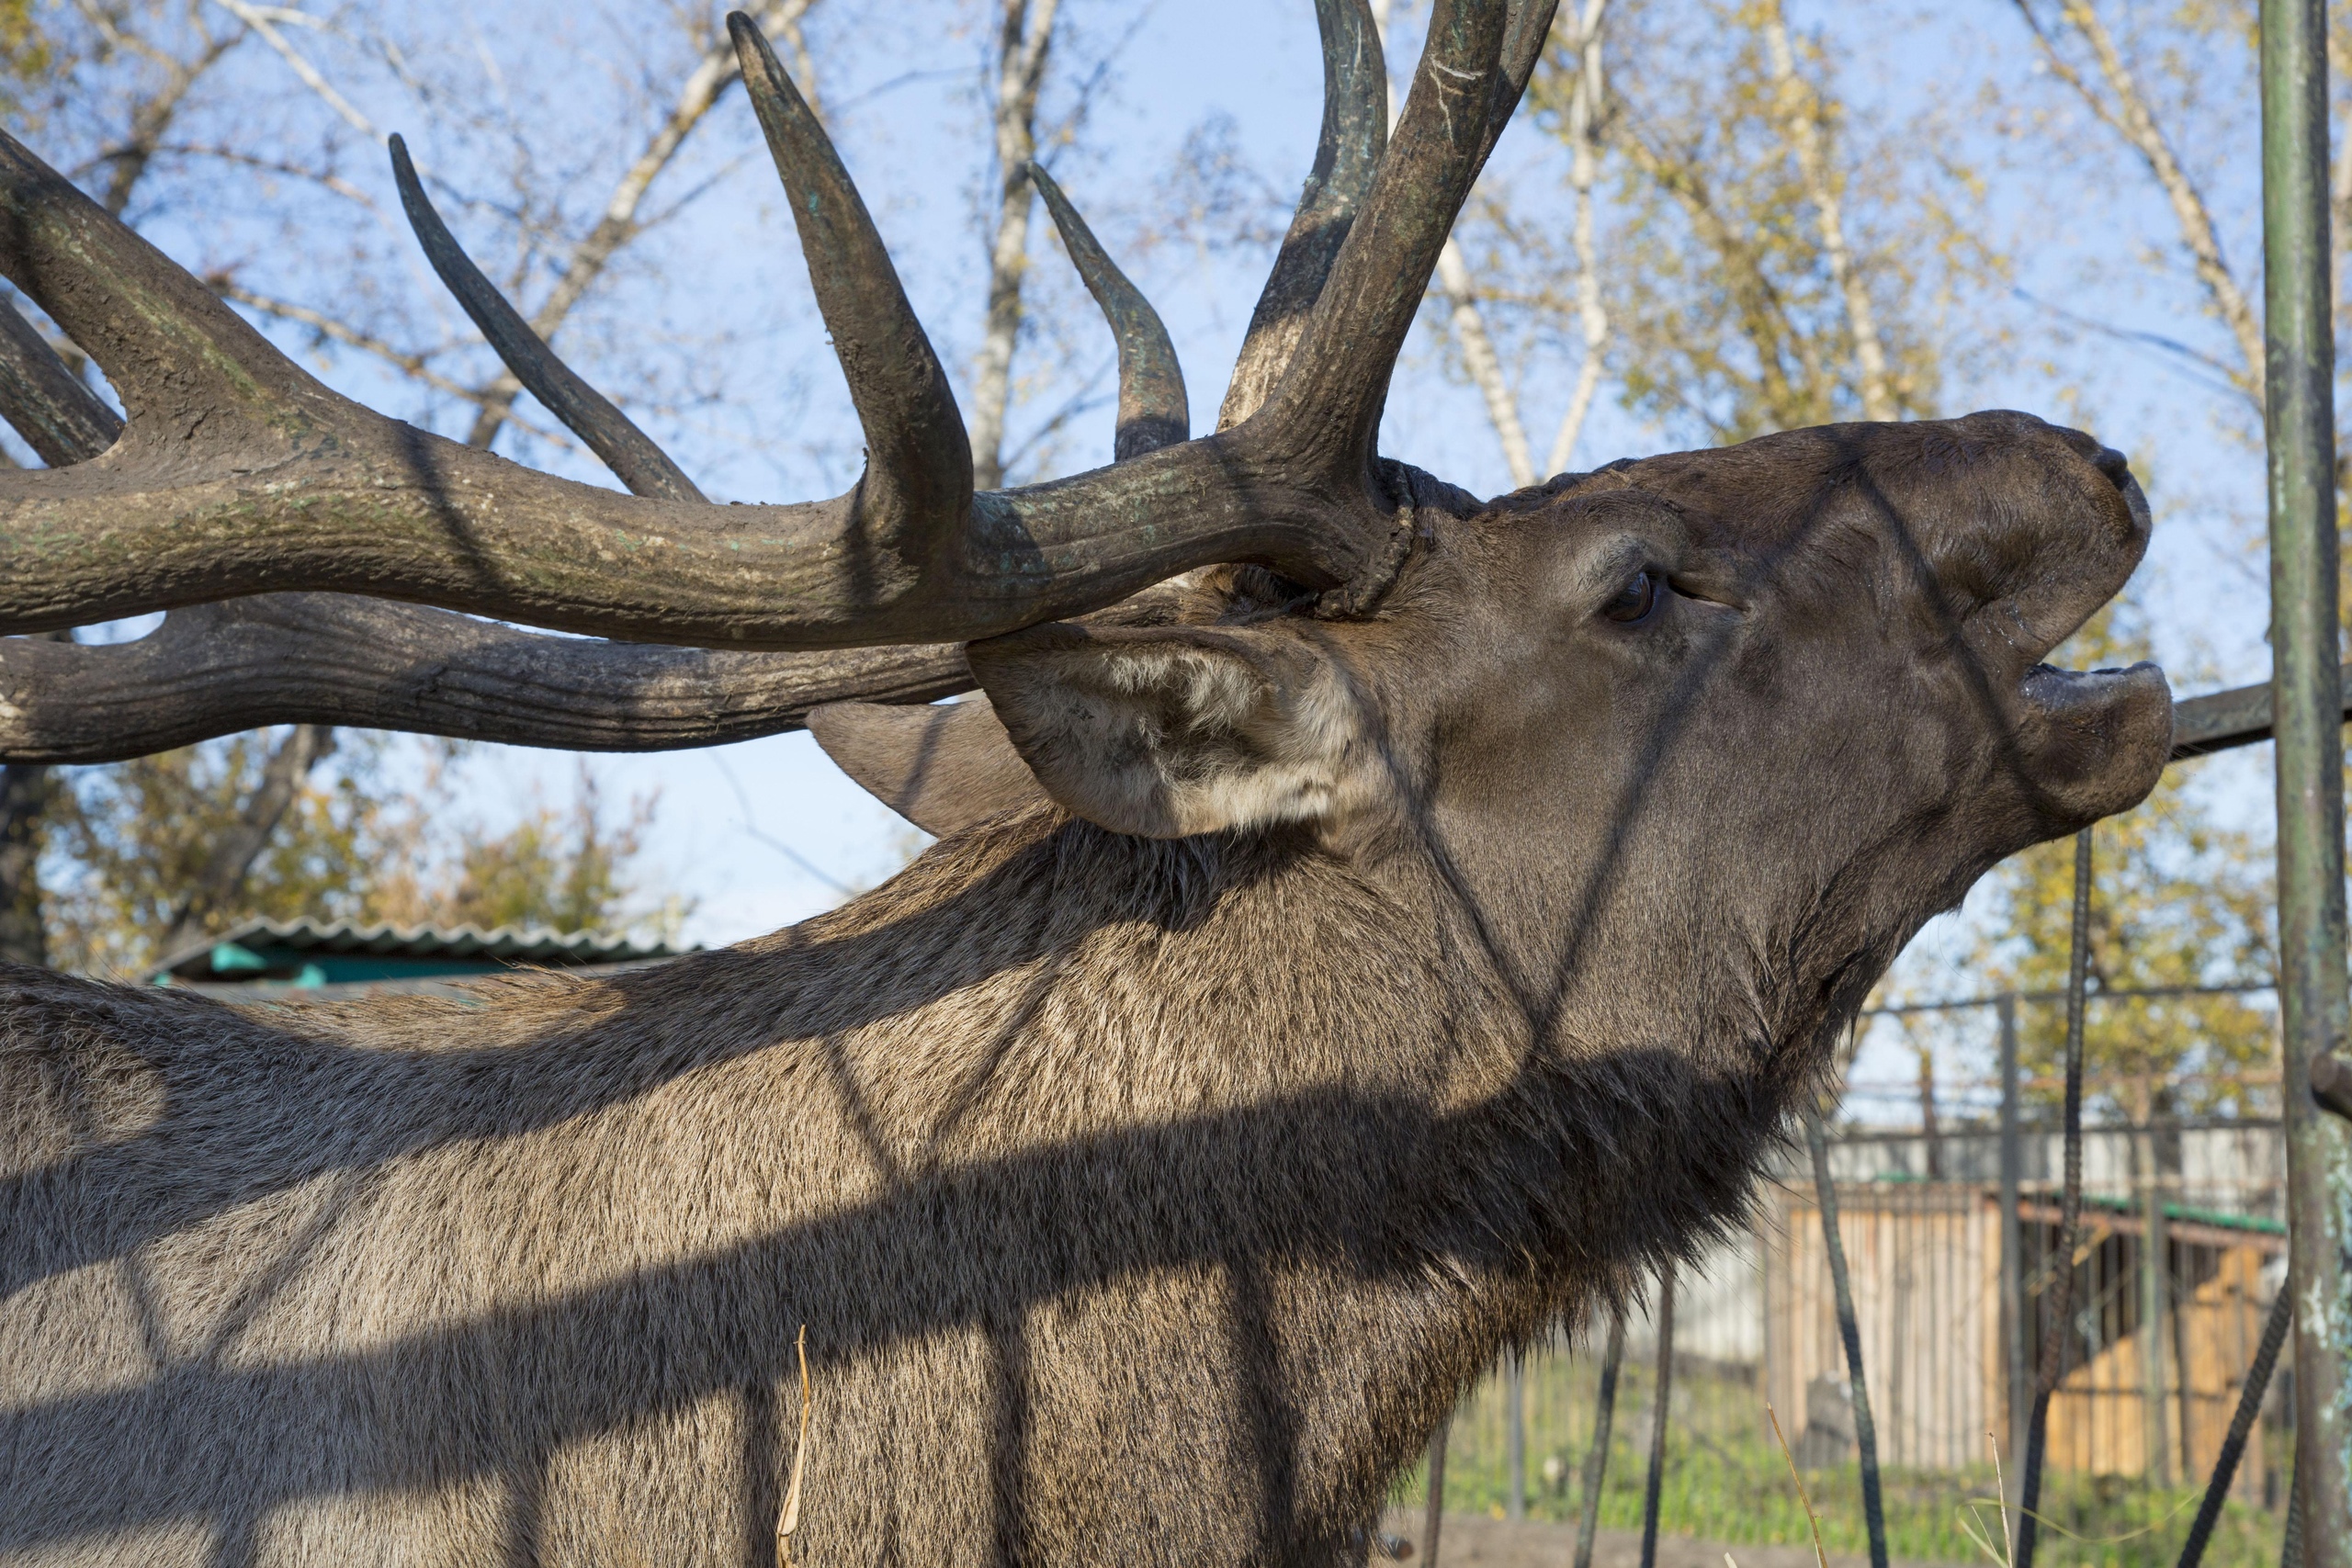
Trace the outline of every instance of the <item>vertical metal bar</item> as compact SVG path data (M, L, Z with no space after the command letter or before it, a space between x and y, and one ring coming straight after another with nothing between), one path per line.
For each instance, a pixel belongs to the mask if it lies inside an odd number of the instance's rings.
M1508 1473L1507 1491L1507 1517L1522 1520L1526 1516L1524 1387L1523 1367L1516 1348L1505 1351L1506 1438Z
M2166 1301L2175 1380L2175 1402L2177 1412L2179 1472L2184 1479L2192 1478L2197 1466L2195 1439L2196 1419L2194 1409L2196 1401L2188 1339L2189 1303L2183 1301L2178 1270L2167 1272ZM2243 1326L2241 1323L2233 1328L2234 1348L2242 1358L2245 1350ZM2170 1271L2171 1258L2167 1252L2167 1267Z
M1444 1472L1453 1412L1450 1408L1431 1438L1428 1452L1428 1485L1423 1538L1424 1562L1427 1568L1437 1568L1444 1495Z
M1653 1404L1653 1427L1645 1483L1640 1568L1655 1568L1666 1444L1671 1389L1676 1269L1670 1261L1661 1270L1656 1319L1657 1350Z
M1876 1434L1864 1371L1859 1325L1839 1228L1835 1190L1826 1141L1818 1114L1808 1111L1804 1122L1814 1168L1825 1242L1841 1337L1847 1359L1872 1568L1887 1568L1888 1559L1879 1471Z
M2299 1435L2293 1448L2290 1487L2282 1531L2281 1568L2304 1568L2307 1562L2304 1541L2308 1482L2308 1451Z
M2291 1299L2283 1290L2273 1305L2252 1366L2248 1370L2239 1401L2177 1567L2197 1568L2233 1482L2291 1321Z
M2141 1175L2140 1206L2142 1225L2138 1277L2143 1440L2148 1478L2158 1486L2170 1484L2170 1450L2165 1382L2166 1235L2151 1109L2143 1113L2143 1130L2132 1135L2135 1157ZM2154 1095L2143 1093L2141 1098L2152 1108Z
M2014 1465L2025 1448L2029 1402L2019 1203L2022 1161L2016 996L2012 993L1998 998L2001 1100L1999 1132L2000 1278L1999 1328L2004 1354L2007 1463Z
M2027 1443L2014 1568L2031 1568L2039 1531L2038 1521L2049 1406L2062 1376L2062 1352L2068 1332L2082 1183L2083 1024L2088 956L2092 866L2092 833L2086 828L2076 837L2065 1043L2064 1131L2064 1168L2060 1231L2053 1277L2045 1286L2046 1321Z
M2278 829L2278 884L2286 1139L2299 1472L2304 1492L2302 1552L2309 1568L2352 1568L2352 1124L2323 1113L2309 1087L2346 1036L2347 996L2339 639L2325 7L2323 0L2263 0L2260 10L2266 283L2266 385Z
M1611 1441L1614 1403L1624 1345L1624 1320L1622 1313L1612 1315L1598 1386L1593 1439L1583 1468L1582 1483L1583 1495L1574 1568L1591 1568Z

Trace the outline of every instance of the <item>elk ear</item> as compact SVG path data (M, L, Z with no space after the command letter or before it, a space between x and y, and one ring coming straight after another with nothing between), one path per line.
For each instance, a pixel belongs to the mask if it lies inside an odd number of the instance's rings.
M824 705L809 710L806 724L822 750L857 784L922 830L942 838L984 818L1046 802L1046 798L985 697L972 697L949 705L888 705L852 702Z
M1327 658L1276 623L1250 627L1098 628L1055 623L969 646L967 658L1016 748L1047 794L1075 815L1117 832L1160 839L1323 818L1339 805L1356 734L1352 707Z

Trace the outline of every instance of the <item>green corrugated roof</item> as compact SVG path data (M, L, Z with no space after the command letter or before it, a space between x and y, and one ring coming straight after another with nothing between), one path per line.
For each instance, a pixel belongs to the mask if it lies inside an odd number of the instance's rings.
M339 970L358 963L373 975L496 969L511 964L550 967L646 962L677 956L686 949L594 931L562 933L545 927L507 925L487 930L469 924L449 927L300 919L286 921L256 918L167 956L154 973L157 983L221 984L281 968L288 960L325 961Z

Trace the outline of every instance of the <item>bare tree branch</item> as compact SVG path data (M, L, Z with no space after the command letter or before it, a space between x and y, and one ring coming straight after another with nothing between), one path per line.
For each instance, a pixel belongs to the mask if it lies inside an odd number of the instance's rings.
M203 46L192 59L182 60L134 33L126 33L92 0L77 0L77 9L107 47L150 60L164 74L163 85L135 107L124 140L100 153L99 161L112 165L101 200L107 210L119 217L189 94L200 78L248 36L245 27L216 37L198 25Z
M368 139L381 144L386 134L344 96L278 31L275 24L281 8L256 6L248 0L213 0L246 25L286 62L298 78L341 118Z
M428 362L436 351L416 353L404 350L316 310L261 294L225 278L208 279L219 295L267 316L305 326L338 343L379 357L424 386L469 402L485 403L496 395L495 389L469 386L431 368ZM508 412L506 420L562 449L572 449L575 444L563 433Z
M1828 269L1842 299L1853 340L1864 415L1873 421L1894 420L1899 412L1889 385L1887 361L1868 292L1854 265L1844 228L1841 201L1820 137L1820 98L1797 72L1781 0L1769 0L1764 8L1764 30L1777 93L1776 107L1816 213Z
M209 915L232 908L254 863L284 818L313 767L334 749L334 731L322 726L296 725L267 758L256 786L244 801L237 823L217 841L194 884L186 891L153 948L159 958L172 955L202 931Z
M1578 23L1577 55L1577 75L1572 90L1568 118L1571 147L1570 184L1576 194L1572 235L1577 264L1577 295L1584 353L1576 384L1547 460L1548 473L1567 472L1601 378L1610 326L1601 295L1593 191L1598 180L1604 82L1601 48L1608 0L1586 0Z
M2143 92L2091 0L2064 0L2059 14L2087 43L2110 98L2098 91L2058 47L2027 0L2015 0L2049 67L2100 120L2120 134L2142 156L2173 209L2178 231L2216 316L2233 335L2245 366L2233 378L2241 394L2259 407L2264 381L2265 354L2261 325L2248 298L2226 263L2211 210L2178 160L2154 115Z
M339 197L372 210L378 209L374 196L334 172L264 157L219 143L166 142L155 146L154 152L205 159L314 184Z
M969 422L976 489L999 489L1003 479L1002 446L1010 392L1011 367L1020 321L1033 191L1024 171L1035 153L1035 121L1036 104L1050 49L1059 0L1002 0L993 130L1001 183L996 223L992 233L986 325L978 365Z
M619 251L645 229L639 216L648 193L741 71L731 44L723 33L712 38L682 85L672 108L616 185L595 226L571 249L556 285L529 322L540 340L551 344L559 329ZM812 66L798 25L815 0L768 0L749 9L762 29L782 32L794 51L797 83L813 109L817 101ZM469 398L481 407L466 439L469 445L487 448L512 414L512 404L523 388L510 373L503 372Z

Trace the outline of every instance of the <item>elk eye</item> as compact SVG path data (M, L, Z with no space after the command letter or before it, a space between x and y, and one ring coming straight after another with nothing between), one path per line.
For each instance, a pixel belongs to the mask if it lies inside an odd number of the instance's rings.
M1611 620L1627 624L1636 624L1649 618L1658 601L1658 578L1655 572L1645 570L1637 574L1626 586L1604 606L1603 614Z

